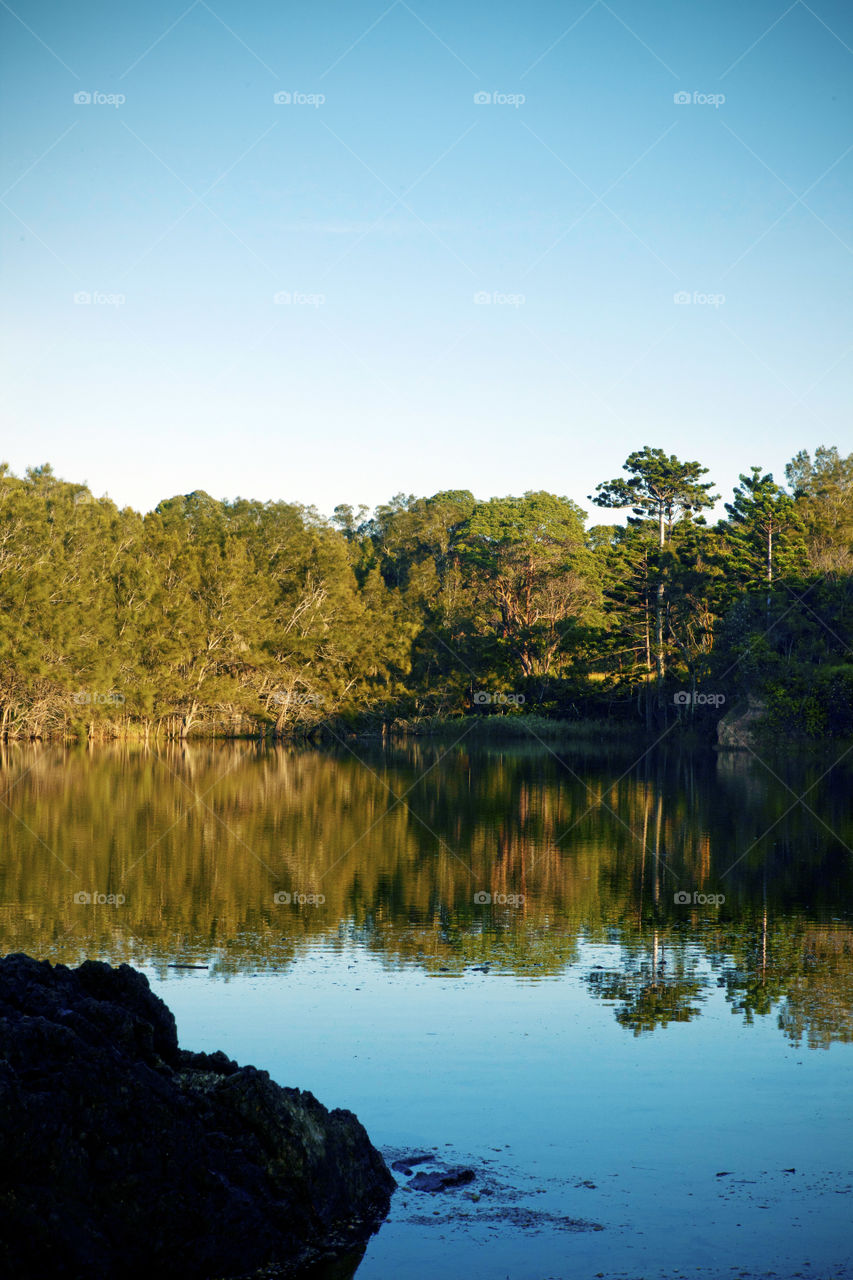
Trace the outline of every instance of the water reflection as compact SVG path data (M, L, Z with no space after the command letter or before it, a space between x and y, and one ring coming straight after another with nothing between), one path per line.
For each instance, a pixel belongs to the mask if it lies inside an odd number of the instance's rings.
M500 747L417 740L390 750L357 746L355 755L237 743L65 750L38 746L2 747L0 896L5 948L75 964L86 955L136 963L209 963L214 974L287 966L310 946L338 947L353 940L390 964L453 974L482 963L532 982L558 974L577 961L581 942L609 945L615 958L585 975L591 995L610 1004L619 1023L638 1035L701 1016L704 996L715 980L745 1023L772 1013L786 1037L816 1047L853 1039L853 835L848 764L773 762L772 769L749 755L650 753L640 763L519 743Z

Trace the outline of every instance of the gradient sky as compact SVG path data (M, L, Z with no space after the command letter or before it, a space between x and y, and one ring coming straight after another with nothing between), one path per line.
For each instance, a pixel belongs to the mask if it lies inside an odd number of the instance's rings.
M17 472L49 460L60 474L143 510L177 491L300 501L330 512L338 502L376 504L397 493L469 487L478 497L546 488L580 501L646 442L705 464L724 497L752 463L777 474L796 451L823 443L853 449L849 424L853 134L853 7L838 0L759 0L455 4L442 0L296 4L227 0L149 0L144 4L0 0L3 59L2 227L5 343L3 456ZM126 100L74 102L79 94Z

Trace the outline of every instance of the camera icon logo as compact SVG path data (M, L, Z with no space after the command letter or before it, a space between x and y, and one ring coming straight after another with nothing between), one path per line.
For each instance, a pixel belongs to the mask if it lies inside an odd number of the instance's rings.
M487 905L491 904L492 898L490 892L479 891L474 894L474 903L477 905Z
M73 900L76 904L87 905L91 905L92 901L92 897L91 893L84 891L78 891L73 896Z
M473 99L474 103L478 105L485 105L491 103L491 93L482 91L480 91L474 94Z
M689 892L685 891L676 891L674 894L674 902L678 905L688 905L691 901L691 896Z
M92 96L91 92L85 91L78 91L73 95L73 100L76 105L87 105L92 103Z
M287 91L279 91L274 94L273 97L274 104L279 105L286 105L291 103L292 99L291 93Z
M290 893L283 891L278 891L273 894L273 900L276 905L290 905L292 901L292 897Z
M674 93L673 100L676 105L681 105L688 104L692 101L691 94L685 90Z

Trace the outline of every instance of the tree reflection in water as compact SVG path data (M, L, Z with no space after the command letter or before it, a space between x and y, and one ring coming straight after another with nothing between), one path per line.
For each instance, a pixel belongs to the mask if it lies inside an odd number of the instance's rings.
M784 1035L817 1048L853 1038L853 820L849 808L849 766L775 760L772 772L752 756L651 752L638 763L578 747L547 751L534 742L478 745L417 739L385 750L359 743L336 752L237 743L64 749L10 744L0 749L2 778L0 895L5 947L72 964L88 956L165 968L170 962L209 963L213 975L287 965L310 948L357 944L389 964L455 973L474 963L536 982L581 964L590 993L614 1005L616 1019L636 1035L701 1016L704 995L715 981L744 1022L774 1013ZM590 969L588 945L618 947L618 961ZM124 897L124 904L74 902L80 892ZM807 792L808 807L792 798Z

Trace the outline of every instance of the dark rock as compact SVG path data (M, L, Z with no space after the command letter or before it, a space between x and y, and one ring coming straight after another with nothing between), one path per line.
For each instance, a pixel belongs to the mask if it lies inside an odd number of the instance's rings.
M436 1157L431 1153L425 1154L413 1154L398 1158L392 1162L391 1166L392 1170L403 1173L405 1176L410 1177L415 1166L426 1163L435 1163Z
M350 1252L351 1275L367 1239L387 1212L395 1181L352 1112L326 1109L309 1093L276 1085L265 1071L239 1066L223 1055L180 1051L174 1017L136 970L88 961L75 970L14 954L0 961L0 1273L23 1280L31 1277L190 1280L286 1276L308 1261Z
M475 1174L473 1170L459 1167L454 1169L432 1172L418 1172L407 1186L411 1189L428 1192L439 1192L469 1183L474 1180Z
M760 699L750 694L745 707L741 703L730 709L720 720L717 725L717 742L720 747L731 749L748 749L757 745L757 734L760 729L767 710L766 704Z

